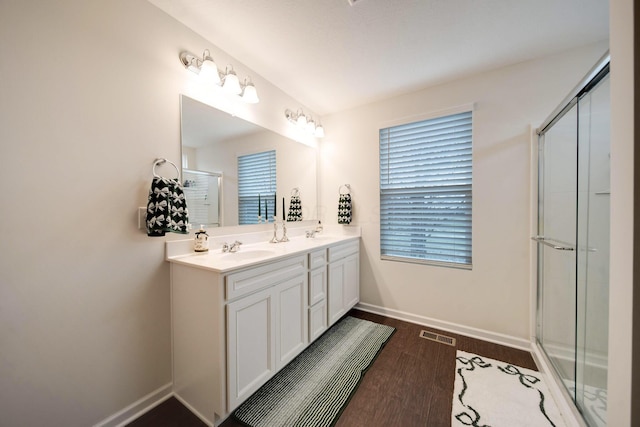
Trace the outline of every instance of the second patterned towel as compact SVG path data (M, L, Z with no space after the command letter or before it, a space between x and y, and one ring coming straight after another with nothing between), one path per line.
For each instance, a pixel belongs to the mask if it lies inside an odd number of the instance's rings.
M338 224L350 224L352 219L352 208L351 193L342 193L339 195L338 216Z
M299 196L296 192L296 194L291 196L288 214L287 217L287 221L290 222L298 221L302 221L302 212L301 201Z

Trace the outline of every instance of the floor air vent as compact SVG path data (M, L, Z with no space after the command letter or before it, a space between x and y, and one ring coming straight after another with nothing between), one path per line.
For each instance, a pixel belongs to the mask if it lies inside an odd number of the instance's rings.
M438 342L452 346L456 346L456 339L448 336L442 335L424 330L422 330L419 336L426 339Z

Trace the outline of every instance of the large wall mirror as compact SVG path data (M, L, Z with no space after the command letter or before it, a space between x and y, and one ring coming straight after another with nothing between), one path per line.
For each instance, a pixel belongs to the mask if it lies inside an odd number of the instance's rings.
M283 200L288 215L292 197L301 205L301 220L317 219L317 152L315 148L300 143L181 94L182 177L191 222L195 227L204 224L210 227L233 226L247 224L257 224L259 213L264 223L265 211L272 220L274 205L277 205L278 221L281 217ZM261 166L253 172L244 172L241 165L240 178L238 171L239 160L265 157L266 153L275 157L275 162ZM243 197L247 192L245 183L253 180L263 185L257 196Z

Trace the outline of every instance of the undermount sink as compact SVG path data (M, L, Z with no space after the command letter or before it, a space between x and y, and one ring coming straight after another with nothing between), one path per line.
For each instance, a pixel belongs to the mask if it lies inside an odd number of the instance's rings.
M314 237L310 237L307 239L311 241L316 240L327 240L334 239L334 237L329 235L315 235Z
M261 250L257 249L253 250L242 250L242 249L237 252L233 253L230 252L223 255L225 259L237 260L238 261L245 260L249 260L253 259L266 257L275 255L276 252L269 250Z

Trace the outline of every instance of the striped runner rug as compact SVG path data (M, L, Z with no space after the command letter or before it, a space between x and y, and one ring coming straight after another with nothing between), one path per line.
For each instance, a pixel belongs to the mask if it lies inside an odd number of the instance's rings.
M365 372L396 328L348 316L327 331L316 341L279 372L237 409L234 414L237 420L251 427L268 427L287 426L314 427L329 426L333 424L356 389Z

